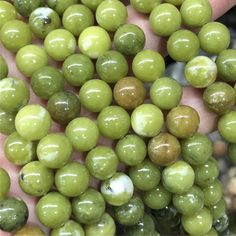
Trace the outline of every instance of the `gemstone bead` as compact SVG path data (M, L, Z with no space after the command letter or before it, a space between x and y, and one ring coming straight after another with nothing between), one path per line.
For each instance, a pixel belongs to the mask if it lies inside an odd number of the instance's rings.
M9 175L7 171L4 169L0 167L0 180L1 178L0 187L0 200L4 199L7 195L9 191L11 184L11 180Z
M1 108L0 109L0 133L4 134L5 135L9 135L15 131L15 115L16 114L7 112Z
M162 2L159 0L131 0L130 3L135 10L141 13L149 13L157 6Z
M47 3L49 7L53 9L60 15L62 15L66 9L72 5L76 4L79 1L77 0L65 0L67 1L61 0L47 0Z
M17 13L15 8L10 2L4 1L0 1L0 28L1 30L1 28L6 22L11 20L16 19Z
M7 63L5 59L1 54L0 56L0 80L1 80L6 77L7 77L8 73L8 67Z

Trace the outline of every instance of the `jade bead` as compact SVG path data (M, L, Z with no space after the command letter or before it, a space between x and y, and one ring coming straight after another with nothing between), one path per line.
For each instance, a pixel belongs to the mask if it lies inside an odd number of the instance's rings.
M4 110L8 112L16 112L28 103L30 94L29 93L29 89L24 81L16 78L8 77L1 80L0 81L0 95L1 93L0 100L0 107Z
M63 61L69 56L75 52L76 48L76 42L75 38L72 33L71 34L68 30L62 29L56 29L49 32L44 41L44 46L47 53L51 58L57 61Z
M64 28L69 31L75 36L79 36L82 31L88 27L94 25L94 16L91 10L87 7L81 4L76 4L68 7L63 14L62 21Z
M31 13L32 11L41 6L44 4L44 0L14 0L14 6L18 13L25 17L28 17Z
M0 30L2 26L8 21L16 19L17 15L17 13L15 7L10 3L6 1L0 1Z
M210 211L212 215L214 220L221 218L225 213L226 211L226 203L224 199L224 197L222 197L220 201L219 201L214 205L208 207L208 208Z
M144 82L154 82L154 81L162 76L165 70L165 62L161 54L152 50L146 50L139 52L134 58L132 64L132 69L135 76L139 79Z
M213 226L206 234L200 236L218 236L218 234L216 230L214 228Z
M106 107L107 107L111 104L112 100L112 91L109 85L105 82L101 80L97 79L86 81L80 89L79 96L80 101L83 107L87 110L93 112L99 112Z
M168 133L160 133L160 134L156 136L149 140L148 147L148 154L151 161L155 164L161 166L167 166L173 164L178 158L181 152L181 147L179 142L177 138L174 136Z
M236 164L236 144L232 143L230 143L229 142L228 147L227 153L230 160L231 162L232 160L233 164Z
M5 59L1 54L0 56L0 80L1 80L6 77L7 77L8 73L8 67L7 63Z
M147 152L147 148L145 143L143 140L143 139L136 135L126 135L126 136L118 141L115 148L115 151L120 161L126 165L130 166L134 166L143 162L146 156Z
M99 4L96 10L96 19L99 25L103 28L108 31L116 31L120 25L122 25L126 23L128 16L128 12L126 7L121 1L113 0L105 0Z
M144 84L139 80L134 77L126 77L121 79L114 85L113 92L114 98L117 104L127 110L131 110L135 108L143 103L146 97L146 90Z
M126 59L120 52L112 50L110 50L99 56L96 62L96 70L100 79L101 79L108 83L115 83L126 76L128 72L128 63Z
M63 92L54 93L56 94L52 95L48 101L47 105L47 109L51 116L53 120L60 124L66 124L70 122L72 120L79 116L80 111L81 107L80 102L77 95L72 92L68 91L61 91Z
M15 120L15 125L16 129L20 136L24 138L32 141L41 139L48 134L48 132L51 126L51 119L50 115L47 110L43 107L39 105L35 105L31 104L33 105L28 105L22 108L17 114Z
M95 11L100 4L101 3L105 0L81 0L81 1L84 5L88 7L92 10Z
M227 214L225 213L223 216L218 219L214 220L213 222L213 226L216 231L217 231L218 235L221 234L228 233L229 231L229 218Z
M208 53L214 54L218 54L222 51L228 48L228 47L230 43L230 32L228 28L226 26L219 22L211 22L209 23L208 23L203 26L198 34L199 42L200 40L200 45L203 50Z
M88 188L89 182L89 173L86 167L82 164L78 162L70 162L62 167L56 171L55 178L55 185L58 191L65 196L70 197L75 197L81 194Z
M95 147L98 141L99 135L99 130L95 122L88 118L84 117L79 117L81 118L76 118L74 119L67 125L65 133L71 142L73 147L78 151L82 151L82 152L91 150L94 146Z
M186 64L184 74L185 72L185 77L188 82L192 87L199 88L203 88L207 87L213 83L216 80L217 76L217 67L215 63L209 58L205 56L197 56L191 60Z
M161 78L157 78L151 86L150 91L150 96L152 103L161 109L166 110L172 109L173 108L178 105L181 99L182 95L182 88L180 84L174 79L167 77L163 77Z
M121 172L116 172L111 178L106 180L101 183L101 187L100 190L105 200L109 205L116 206L120 206L126 203L131 199L133 195L134 189L133 183L129 176Z
M89 225L87 225L83 228L85 228L85 235L88 236L98 236L96 235L103 236L115 236L116 230L116 225L113 219L108 213L104 213L101 218L99 222Z
M32 40L32 35L29 27L27 24L20 20L9 20L11 21L7 21L2 27L0 33L0 39L4 47L10 51L14 53L15 53L21 48L26 45L30 44Z
M134 56L141 51L142 51L145 45L145 41L146 41L145 35L143 31L139 26L132 24L125 24L121 26L120 26L115 33L114 38L114 45L117 51L121 52L123 55L130 56Z
M198 55L200 47L199 39L198 38L195 33L191 32L192 31L182 29L175 32L170 36L167 42L167 49L168 53L172 59L176 60L174 61L186 62L190 60L194 57Z
M0 133L4 134L5 135L9 135L15 131L15 114L7 112L1 108L0 109Z
M132 6L137 12L144 13L148 14L149 13L157 6L162 2L159 0L131 0L130 3Z
M28 219L28 208L25 202L18 198L10 197L0 201L0 230L2 230L8 232L13 232L18 230L22 228L26 223Z
M195 212L195 214L188 216L183 215L181 220L184 230L191 235L204 235L211 229L212 225L212 217L210 211L205 207Z
M66 164L67 163L68 163L71 158L72 150L72 145L69 140L65 135L58 133L50 133L44 137L40 140L37 146L37 156L40 162L47 167L51 169L55 169L60 168Z
M162 3L154 8L151 12L150 16L149 17L149 21L151 29L156 35L161 36L169 36L181 27L181 15L179 11L175 6L168 3Z
M49 7L53 9L60 15L62 15L66 9L72 5L76 4L79 1L77 0L65 0L67 1L61 0L47 0L47 3Z
M28 20L30 29L36 37L40 39L44 39L48 34L50 32L60 27L61 21L59 16L56 11L48 7L40 7L36 9L30 14L29 21Z
M64 196L61 194L57 192L50 192L44 196L37 202L36 207L36 215L39 221L45 226L49 228L54 229L58 228L64 225L69 219L71 215L72 210L70 201Z
M35 159L36 155L36 143L29 141L22 137L16 132L11 133L6 139L4 143L4 153L6 157L9 161L15 165L24 165L30 162Z
M26 225L21 228L21 229L14 233L14 236L25 236L29 235L40 236L46 236L46 235L38 226L29 224L26 224Z
M179 6L186 0L165 0L165 2L178 6Z
M77 222L88 225L98 223L105 211L105 201L101 193L96 190L92 188L88 188L84 193L77 197L73 198L72 203L72 208L73 214Z
M22 190L29 195L38 197L47 194L50 190L51 189L54 182L54 175L52 170L44 166L41 162L37 161L34 161L27 164L20 170L19 175L19 184Z
M11 184L11 180L9 175L7 171L4 169L0 167L0 180L1 178L0 185L0 200L5 198L8 194Z
M129 175L135 187L140 190L144 191L148 191L153 189L157 187L157 186L160 182L161 177L161 173L158 167L152 163L152 162L147 159L141 163L135 166L130 167L129 171Z
M97 118L98 125L99 131L100 129L101 134L108 138L113 139L118 139L122 138L128 133L130 126L130 117L128 113L122 107L116 106L109 106L105 108L99 113L99 114Z
M165 168L162 173L162 182L164 187L169 191L176 194L181 194L188 191L193 185L194 181L195 175L193 168L186 162L182 161L176 161L175 163Z
M231 111L222 116L221 117L218 122L218 128L219 132L223 138L227 141L231 143L236 143L236 131L235 133L236 125L236 111Z
M111 39L107 31L101 27L97 26L90 26L83 30L79 37L78 41L78 45L81 52L85 55L93 59L96 59L110 49L111 45Z

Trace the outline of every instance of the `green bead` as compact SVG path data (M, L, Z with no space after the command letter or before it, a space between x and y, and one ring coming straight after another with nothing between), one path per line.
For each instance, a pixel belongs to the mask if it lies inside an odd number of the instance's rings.
M220 201L219 201L214 205L209 206L208 208L210 211L212 215L214 220L218 219L224 215L226 211L226 203L223 197L222 197Z
M120 139L116 145L115 150L116 153L120 161L126 165L130 166L134 166L143 162L146 156L147 152L147 148L145 143L143 140L143 139L136 135L126 135L124 138Z
M116 227L115 223L113 219L108 213L104 213L101 218L99 222L90 225L86 225L85 228L85 235L88 236L98 236L96 235L103 236L115 236L116 228Z
M5 198L8 194L11 184L11 180L9 175L7 171L4 169L0 167L0 180L1 178L0 185L0 200Z
M216 230L218 234L222 234L221 235L226 233L227 235L230 231L229 230L229 218L227 214L225 213L223 216L218 219L214 220L213 222L213 226L215 230Z
M106 0L99 4L96 10L96 19L99 25L103 28L108 31L116 31L120 25L122 25L126 23L128 16L128 12L126 7L122 2L115 0Z
M15 115L11 113L7 112L1 108L0 109L0 133L4 134L5 135L9 135L13 132L15 131Z
M178 9L174 6L168 3L164 3L157 6L152 10L150 15L149 17L149 21L151 29L156 35L161 36L169 36L181 27L181 15Z
M76 42L75 38L72 33L71 34L68 30L62 29L56 29L49 32L44 41L44 46L46 51L51 58L57 61L63 61L69 56L75 52L76 48Z
M200 45L198 37L192 32L191 31L182 29L175 32L170 36L167 42L167 49L168 53L172 59L176 60L174 61L186 62L190 60L196 56L199 52Z
M4 153L6 157L9 161L15 165L24 165L30 162L35 159L36 155L36 143L29 141L22 137L16 132L11 133L6 139L4 143Z
M81 0L81 1L84 5L88 7L92 10L95 11L99 5L99 4L103 2L105 0Z
M7 77L8 73L8 67L7 63L5 59L1 54L0 56L0 80L1 80L6 77ZM1 5L1 1L0 3Z
M78 45L81 52L85 55L93 59L96 59L110 49L111 45L111 40L109 35L107 31L101 27L97 26L90 26L83 30L79 37L78 41Z
M188 82L192 87L199 88L203 88L207 87L213 83L216 80L217 76L217 67L215 63L209 58L205 56L197 56L187 63L185 67L185 77Z
M54 175L52 170L46 167L41 163L38 161L34 161L27 164L20 170L19 175L19 184L22 190L29 195L38 197L47 194L50 190L51 189L54 182Z
M179 6L186 0L165 0L165 2L178 6Z
M128 202L121 206L114 207L114 216L116 220L119 224L127 226L136 225L143 216L144 214L144 206L143 202L141 198L137 196L133 196Z
M200 236L218 236L218 234L214 227L213 227L205 234Z
M124 55L130 56L134 56L138 53L142 51L145 45L145 41L146 41L145 35L142 29L136 25L132 24L125 24L121 26L120 26L115 33L114 38L114 45L117 51L121 52Z
M72 5L76 4L79 1L77 0L65 0L67 1L61 0L47 0L47 3L49 7L53 9L60 15L62 15L65 10Z
M162 76L165 70L165 62L161 54L152 50L146 50L139 52L134 58L132 64L132 68L133 72L137 78L144 82L154 82L154 81Z
M235 164L236 164L236 144L232 143L230 143L229 142L228 147L227 153L230 160L231 161Z
M21 48L26 45L30 44L32 40L32 37L30 29L28 25L22 21L18 20L9 20L11 21L7 21L2 27L0 33L0 39L4 47L10 51L15 53Z
M31 104L33 105L28 105L22 108L17 114L15 120L15 126L18 133L24 138L32 141L41 139L45 136L46 136L51 126L51 119L50 115L47 110L43 107L39 105L35 105Z
M198 35L199 41L200 41L200 45L203 50L208 53L214 54L218 54L222 51L228 48L228 47L230 43L230 32L226 26L219 22L212 22L205 24L201 29Z
M14 236L24 236L28 235L41 236L46 236L44 232L40 229L40 227L33 224L27 224L25 225L19 230L15 233L14 232Z
M182 218L182 224L186 232L190 234L191 235L204 235L211 229L212 225L212 217L209 210L204 207L195 213L195 214L188 216L183 215Z
M120 52L112 50L110 50L99 56L96 62L96 70L100 78L101 79L108 83L115 83L119 80L125 77L128 73L128 63L126 59Z
M72 149L72 145L69 140L65 135L58 133L51 133L42 138L39 142L37 146L37 156L40 162L47 167L53 169L61 168L63 166L71 159Z
M28 103L30 94L29 93L29 89L25 83L21 80L16 78L8 77L1 80L0 81L0 95L1 93L0 100L0 107L4 110L8 112L16 112Z
M30 29L36 37L40 39L44 39L48 34L50 32L60 27L61 21L59 16L56 11L48 7L40 7L36 9L30 14L29 21L29 25Z
M180 11L182 18L184 24L188 26L195 27L200 27L211 21L212 15L212 8L208 0L185 0L181 6Z
M135 187L140 190L144 191L148 191L153 189L156 188L159 183L161 178L161 174L159 168L150 161L147 159L141 163L135 166L130 167L129 171L129 175Z
M116 206L120 206L128 202L132 197L133 196L134 188L132 181L129 176L121 172L118 172L111 177L111 178L106 180L101 183L101 188L100 190L105 200L109 205Z
M88 188L84 193L77 197L72 200L72 207L73 215L74 215L77 222L90 225L90 224L94 224L100 221L101 218L105 211L105 201L101 193L96 190L92 188Z
M8 21L16 19L17 15L15 7L10 3L6 1L0 1L0 30L2 26Z
M69 31L75 36L79 36L82 31L88 27L94 25L94 16L91 10L87 7L81 4L76 4L68 7L63 14L62 21L64 28Z
M122 138L128 133L130 126L130 117L128 113L122 108L118 106L109 106L105 108L99 113L97 120L99 129L102 135L103 135L108 138L113 139L118 139Z
M2 230L6 232L14 232L22 228L26 223L28 219L28 210L27 206L24 201L18 198L10 197L0 201L0 230Z
M178 105L181 99L182 95L182 88L180 84L174 79L167 77L161 77L163 78L156 79L152 85L151 86L150 93L150 97L153 104L154 104L161 109L168 110L173 108Z
M173 164L165 168L162 173L162 178L163 186L169 191L176 194L181 194L187 192L193 185L195 176L193 168L187 163L183 161L178 161Z
M101 80L95 79L85 82L83 85L80 89L79 96L80 101L83 107L87 110L93 112L99 112L106 107L107 107L111 104L112 100L112 91L109 85L105 82Z
M64 225L69 219L71 215L72 210L70 201L64 196L57 192L51 192L39 199L36 205L36 215L39 221L45 226L49 228L54 229L58 228Z
M147 13L147 14L151 12L154 8L160 4L162 2L159 0L131 0L130 3L134 9L138 12L143 13Z
M65 133L71 142L74 148L78 151L88 151L95 147L98 141L99 135L99 131L97 126L94 121L88 118L84 117L80 117L73 120L67 125Z

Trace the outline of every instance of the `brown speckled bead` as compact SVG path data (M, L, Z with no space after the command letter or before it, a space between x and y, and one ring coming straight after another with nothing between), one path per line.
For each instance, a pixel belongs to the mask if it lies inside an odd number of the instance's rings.
M121 79L115 84L113 92L114 98L117 104L122 107L128 110L131 110L135 108L143 103L146 95L146 90L142 82L134 77L126 77Z

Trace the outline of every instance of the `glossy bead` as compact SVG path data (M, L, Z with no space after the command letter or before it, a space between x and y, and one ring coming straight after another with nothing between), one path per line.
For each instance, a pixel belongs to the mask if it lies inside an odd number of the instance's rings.
M71 142L74 148L78 151L88 151L92 149L92 148L96 146L99 136L99 131L97 126L94 121L88 118L84 117L79 117L81 118L76 118L73 120L67 125L65 133Z
M142 29L136 25L132 24L125 24L121 26L120 26L115 33L114 38L114 43L116 50L120 52L124 55L130 56L134 56L139 52L143 50L145 44L146 38L145 40L145 35Z
M1 108L0 109L0 133L4 134L5 135L9 135L13 132L15 131L15 124L14 119L15 121L15 115L12 113L7 112Z
M178 6L179 6L186 0L165 0L165 2Z
M79 37L78 41L78 45L81 52L89 57L93 59L96 59L110 49L111 45L111 40L109 35L107 31L101 27L97 26L90 26L83 30Z
M0 30L1 28L6 22L11 20L16 19L17 13L15 7L10 3L6 1L0 1Z
M164 3L155 7L152 11L149 17L149 22L152 30L156 35L161 36L169 36L173 33L180 28L181 22L181 15L178 9L174 6L168 3Z
M7 77L8 73L8 67L7 63L5 59L1 54L0 56L0 80L1 80L6 77Z
M208 53L214 54L218 54L222 51L229 47L230 39L230 33L227 27L221 23L219 22L212 22L205 24L201 29L198 35L199 41L200 41L200 45L203 50Z
M215 230L216 230L218 234L221 234L225 232L227 233L229 225L229 218L227 214L225 213L223 216L218 219L214 220L213 222L213 226Z
M215 230L213 226L205 235L204 233L204 236L218 236L218 234L216 230ZM203 235L202 235L202 236L203 236Z
M69 31L75 36L79 36L82 31L88 27L94 25L94 16L91 10L87 7L81 4L76 4L68 7L63 14L62 21L64 28Z
M2 27L0 33L0 39L4 47L10 51L15 53L16 52L22 47L31 43L32 37L30 29L28 25L22 21L18 20L9 20L11 21L7 21Z
M24 165L30 162L35 159L36 155L36 143L29 141L22 137L16 132L14 132L8 136L4 143L4 153L6 157L9 161L15 165Z
M72 5L77 3L79 1L77 0L69 0L65 1L63 0L48 0L47 3L49 7L53 9L60 15L62 15L65 10Z
M86 81L80 89L79 96L80 101L83 107L87 110L93 112L99 112L106 107L107 107L111 104L112 100L112 91L109 85L105 82L101 80L97 79Z
M72 211L70 201L64 196L57 192L51 192L39 199L36 205L36 215L39 221L45 226L52 229L58 228L64 225L69 219Z
M72 207L73 215L74 215L77 222L84 224L89 224L87 225L93 224L99 222L101 218L105 211L105 201L101 193L96 190L92 188L88 188L84 193L77 197L72 200Z
M25 236L29 235L40 236L46 236L46 235L38 226L29 224L27 224L19 230L15 233L14 232L14 236Z
M166 123L167 127L170 132L170 133L179 138L188 138L192 136L197 132L200 121L199 115L195 109L189 106L183 105L179 105L171 110L168 114L166 119Z
M130 117L128 113L121 107L117 106L108 106L101 111L98 116L97 119L99 131L101 132L101 134L108 138L113 139L118 139L122 138L128 133L130 126Z
M0 187L0 200L4 199L7 195L9 191L11 184L11 180L9 175L7 171L4 169L0 167L0 180L1 178Z
M149 13L157 6L162 2L159 0L131 0L130 3L134 9L138 12L143 13Z
M52 95L48 101L47 105L47 109L49 112L53 120L60 124L66 124L68 123L75 118L79 116L80 111L81 107L80 102L77 95L72 92L68 91L61 91L63 92L54 93L56 94Z
M30 14L29 21L29 25L30 29L36 37L40 39L44 39L48 34L50 32L54 30L59 28L60 26L61 21L59 16L56 11L48 7L40 7L36 9Z
M38 161L34 161L27 164L20 170L19 175L19 184L22 190L29 195L33 196L37 196L37 197L45 195L51 189L54 182L54 175L52 170L46 167L41 163Z
M181 194L188 191L193 185L195 176L194 171L191 166L187 163L183 161L176 161L175 163L165 168L162 173L162 182L164 187L169 191L176 194Z
M172 59L176 60L174 61L186 62L190 60L198 54L199 52L200 45L198 37L192 32L191 31L182 29L175 32L170 36L167 42L167 49L168 53Z
M221 218L225 213L226 209L226 203L224 199L224 197L222 197L220 201L219 201L214 205L208 207L208 208L210 211L212 215L214 220Z
M51 119L50 115L47 110L43 107L39 105L28 105L24 107L17 113L15 120L15 125L16 129L19 134L20 135L26 139L33 141L35 140L39 140L45 136L46 136L51 126Z
M113 91L114 98L117 104L127 110L131 110L142 104L144 102L146 95L146 90L143 83L139 80L134 77L127 77L120 79L115 85Z
M57 61L63 61L69 56L75 52L76 46L76 41L73 35L68 31L64 29L54 29L56 30L52 30L46 37L44 41L44 46L46 51L51 58Z
M81 1L84 5L88 7L92 10L95 11L101 2L105 1L103 0L81 0Z
M32 11L39 7L43 5L44 1L42 0L14 0L14 7L16 8L17 12L21 14L22 16L27 17L31 14Z
M175 80L171 78L167 77L163 77L155 80L150 89L150 97L153 104L154 104L161 109L168 110L178 105L182 96L182 88L180 84Z

